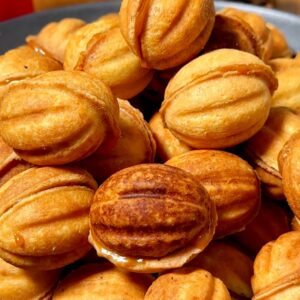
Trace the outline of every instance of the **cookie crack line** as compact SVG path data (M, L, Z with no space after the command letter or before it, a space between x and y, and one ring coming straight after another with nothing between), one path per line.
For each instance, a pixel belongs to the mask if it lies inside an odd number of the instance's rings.
M257 64L238 64L240 65L227 66L221 67L214 70L208 72L196 78L187 84L179 88L165 99L162 105L161 111L165 109L165 106L171 102L174 98L183 91L190 89L206 81L232 76L242 75L249 76L256 76L264 80L272 92L275 91L278 85L277 80L274 79L272 75L272 71L261 65ZM176 74L175 77L176 80Z

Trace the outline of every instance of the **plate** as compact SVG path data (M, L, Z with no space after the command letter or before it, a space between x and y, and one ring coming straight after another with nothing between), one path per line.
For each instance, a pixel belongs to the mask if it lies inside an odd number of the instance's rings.
M3 53L8 50L16 47L24 43L26 36L36 33L46 24L52 21L56 21L66 17L75 17L83 19L87 21L92 21L109 12L117 12L119 9L120 1L113 1L115 0L106 2L71 6L67 7L49 10L24 16L4 22L0 22L0 53ZM217 10L230 6L243 10L256 13L264 17L268 21L279 27L285 34L291 48L295 51L300 51L300 39L298 39L300 27L300 17L295 15L275 10L257 6L225 1L215 1L216 10Z

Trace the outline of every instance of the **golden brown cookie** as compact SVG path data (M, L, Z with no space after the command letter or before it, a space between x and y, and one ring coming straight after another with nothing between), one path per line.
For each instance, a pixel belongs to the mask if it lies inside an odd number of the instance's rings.
M82 71L93 75L100 79L108 85L116 96L125 99L129 99L135 96L139 93L144 90L151 80L153 75L153 71L145 68L142 68L139 59L132 53L121 34L119 27L117 27L102 33L96 34L89 42L86 50L82 52L75 68L75 70Z
M144 274L135 274L120 270L108 263L99 264L90 264L84 265L73 271L64 279L59 284L55 291L52 300L79 300L83 299L100 300L115 300L119 299L126 300L143 300L146 292L153 280L152 276Z
M194 150L172 158L165 164L182 169L192 174L197 180L199 184L203 186L207 190L210 197L215 203L217 208L218 220L215 237L222 237L244 229L249 222L251 222L258 212L260 205L260 186L259 181L252 167L245 161L236 155L222 151L214 150Z
M223 148L236 145L246 140L255 134L264 124L268 116L271 104L271 95L277 87L277 81L270 67L265 64L254 55L234 49L221 49L204 54L183 67L172 79L168 85L165 94L165 98L160 110L163 120L168 128L178 139L192 147L200 149L207 148Z
M62 65L60 63L48 56L44 56L36 52L28 46L21 46L21 47L7 51L6 53L0 56L0 99L4 94L10 85L17 82L25 79L32 78L47 72L54 71L62 69Z
M80 57L81 53L85 51L88 45L88 43L94 35L108 30L119 26L119 18L117 14L107 14L99 19L84 26L75 32L70 38L66 47L64 61L64 70L74 70Z
M36 50L49 55L63 64L64 60L65 50L69 39L72 34L77 30L85 25L85 23L83 20L75 18L66 18L56 22L52 22L44 26L41 30L37 35L31 35L26 38L26 41L29 46Z
M254 136L246 142L244 149L251 163L255 166L257 166L262 169L258 173L258 174L263 184L263 190L267 190L269 197L276 199L284 199L284 197L281 188L281 178L277 161L278 155L284 145L294 133L300 130L300 117L287 108L281 107L277 107L271 109L268 119L261 130ZM275 195L273 195L272 191L275 182L278 182L277 191L275 188ZM281 189L280 193L278 189Z
M89 220L89 208L97 185L91 175L81 169L73 168L63 168L43 167L29 169L13 177L0 188L0 257L16 266L38 270L56 269L69 264L83 256L89 251L90 247L88 242Z
M191 300L195 299L200 300L230 300L231 298L227 289L223 282L219 279L213 276L208 272L204 270L196 268L181 268L166 274L162 275L157 279L154 282L146 293L145 300L181 300L179 299Z
M0 300L20 300L29 299L36 300L40 299L47 300L53 299L52 298L53 289L58 280L60 274L60 270L46 271L28 270L24 270L16 267L0 259Z
M292 54L290 49L289 48L287 41L283 32L278 28L274 25L270 23L267 23L267 27L269 28L271 36L272 36L273 43L272 48L272 53L271 58L290 57L291 57Z
M26 161L39 165L54 165L63 164L82 159L93 153L97 148L101 147L102 151L110 151L117 142L119 137L119 128L118 121L119 113L118 104L110 89L99 80L83 72L67 71L48 72L33 79L20 82L11 86L2 101L0 107L0 126L2 139L14 149L17 154Z
M276 74L279 72L284 71L287 69L294 68L300 68L300 60L295 58L291 58L283 57L285 58L281 58L271 59L268 63Z
M127 167L144 163L150 163L154 161L156 150L156 144L149 127L142 114L140 111L131 106L129 102L125 100L118 100L120 111L120 124L121 136L116 146L109 153L102 153L101 149L97 150L90 156L80 162L80 166L89 171L100 183L116 172Z
M283 191L287 199L288 203L296 217L299 219L300 217L300 204L299 200L300 192L300 146L300 130L297 133L293 135L285 145L281 151L278 157L279 158L280 170L282 175Z
M134 54L140 58L144 67L162 70L178 66L189 61L196 56L205 45L208 39L213 27L215 15L214 4L213 0L192 0L188 2L182 0L168 1L163 1L123 0L121 6L120 12L121 30L126 41Z
M235 246L227 242L218 241L214 241L201 253L196 258L189 262L187 266L199 268L206 270L216 277L223 281L223 282L232 294L239 297L251 298L253 294L251 286L251 277L253 274L253 261L248 256Z
M174 136L168 128L164 126L161 116L158 111L151 119L149 123L151 131L155 139L157 146L157 155L161 160L163 162L167 161L173 157L192 150L192 148L182 142Z
M75 56L70 67L67 59L65 64L65 68L70 70L72 69L85 72L91 74L100 79L110 87L115 95L120 98L127 99L131 98L138 94L148 85L151 80L153 75L153 71L148 69L142 68L139 58L133 54L122 36L119 26L118 16L109 15L101 18L95 22L91 23L80 29L70 38L71 40L67 48L66 57L71 53ZM113 19L112 26L102 25L108 18Z
M273 61L273 68L275 67L277 69L276 74L278 81L278 88L275 92L272 99L272 106L277 107L282 106L287 107L298 113L300 112L300 61L295 59L286 59L288 58L279 60L279 59Z
M273 35L262 17L256 14L233 8L225 8L217 13L214 28L205 49L207 51L225 48L235 49L248 52L259 57L264 61L267 61L271 58L273 49Z
M210 199L205 189L201 187L194 177L185 171L173 167L157 164L143 164L121 170L113 175L102 184L95 195L90 212L90 222L91 230L89 240L97 251L98 255L108 259L117 266L136 272L151 273L173 268L181 267L185 263L190 260L203 250L212 239L216 226L217 216L214 202Z
M225 8L217 13L213 30L209 40L205 48L205 51L210 51L218 49L227 48L235 49L247 52L257 56L263 60L268 61L272 55L273 45L273 36L266 24L263 18L256 14L239 10L234 8Z
M300 277L299 273L300 259L299 251L300 243L300 232L293 231L282 235L275 241L270 242L263 247L256 258L254 264L254 275L252 278L252 286L254 294L253 300L295 300L300 298Z

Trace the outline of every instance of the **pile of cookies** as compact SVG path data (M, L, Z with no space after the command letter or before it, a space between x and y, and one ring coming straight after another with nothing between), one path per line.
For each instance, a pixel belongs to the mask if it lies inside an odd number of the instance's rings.
M300 57L294 56L280 30L257 15L231 8L215 12L213 0L198 0L148 1L123 0L119 14L108 14L88 24L78 19L66 19L46 25L38 34L27 38L26 44L0 55L0 299L145 299L149 300L206 299L214 300L233 299L296 300L300 297Z

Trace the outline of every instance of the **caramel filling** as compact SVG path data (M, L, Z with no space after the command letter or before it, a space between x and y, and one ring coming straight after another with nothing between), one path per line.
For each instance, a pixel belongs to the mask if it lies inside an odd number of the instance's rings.
M134 272L149 273L153 273L180 267L191 260L201 252L209 243L212 239L215 231L215 227L217 222L217 218L215 208L211 210L209 219L210 219L207 230L201 233L184 247L162 258L151 258L131 257L123 256L110 249L101 242L93 231L91 224L90 225L89 241L97 251L98 256L103 257L107 259L117 266Z

